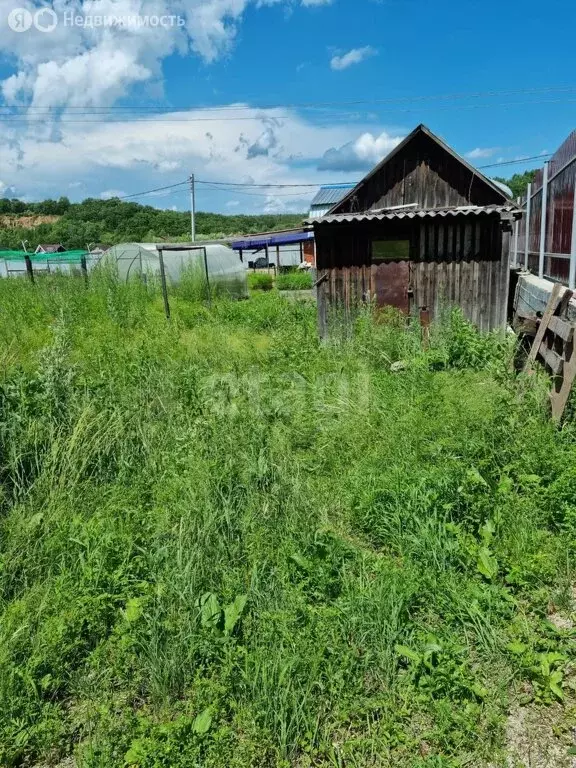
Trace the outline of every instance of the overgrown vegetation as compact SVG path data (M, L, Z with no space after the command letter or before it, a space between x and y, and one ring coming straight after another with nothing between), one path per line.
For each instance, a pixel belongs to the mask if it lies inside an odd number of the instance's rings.
M249 272L247 276L249 289L260 291L269 291L273 289L274 285L274 275L266 271L264 272Z
M40 243L62 243L67 248L85 248L92 243L102 243L110 245L126 242L186 241L190 240L190 213L160 209L114 198L109 200L87 199L80 203L72 203L64 197L56 201L50 200L34 203L27 203L18 200L0 199L0 215L10 218L29 215L57 215L61 217L57 221L32 227L8 225L0 223L0 248L20 248L23 240L28 240L28 249L33 249ZM195 215L198 239L219 239L229 236L296 227L302 224L305 214L228 215L200 212Z
M280 290L296 291L299 290L311 290L313 283L311 273L304 271L289 271L289 272L278 274L276 281L276 287Z
M479 336L456 314L433 329L430 350L421 349L419 332L394 317L360 315L352 334L322 346L317 340L315 309L304 302L289 302L273 291L237 303L215 300L210 308L181 294L172 296L173 322L166 323L156 286L121 285L109 274L96 274L87 291L72 279L0 280L0 430L2 505L0 544L0 764L9 766L55 763L72 754L78 766L162 768L273 766L424 766L504 765L503 728L509 702L520 695L545 704L570 694L570 665L574 657L572 632L548 621L551 610L570 611L575 529L576 449L572 425L557 432L546 416L544 391L537 377L518 384L511 371L511 342L498 336ZM389 366L400 359L406 367L394 374Z

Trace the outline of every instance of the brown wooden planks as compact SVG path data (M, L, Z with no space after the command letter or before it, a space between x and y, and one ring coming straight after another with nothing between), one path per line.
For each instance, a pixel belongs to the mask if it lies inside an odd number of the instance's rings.
M542 344L540 348L539 354L555 376L562 376L564 368L564 361L562 357L552 349Z
M551 318L555 313L559 305L563 288L557 283L555 283L552 290L549 301L539 326L533 345L526 361L525 370L528 370L534 363L540 351Z
M549 324L549 328L555 335L560 337L564 341L568 343L572 343L574 336L574 325L559 317L551 316Z
M559 389L553 389L551 396L552 418L557 422L561 421L569 399L574 382L576 378L576 353L573 342L566 345L565 358L562 383Z

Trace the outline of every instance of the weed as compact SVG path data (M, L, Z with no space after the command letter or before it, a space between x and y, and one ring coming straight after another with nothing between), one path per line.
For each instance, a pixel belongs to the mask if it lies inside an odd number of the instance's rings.
M274 286L274 276L266 272L257 272L248 275L248 284L251 289L257 291L271 291Z
M286 290L290 291L305 290L310 290L313 283L311 273L300 271L298 272L291 272L283 274L279 274L276 280L276 287L281 291Z

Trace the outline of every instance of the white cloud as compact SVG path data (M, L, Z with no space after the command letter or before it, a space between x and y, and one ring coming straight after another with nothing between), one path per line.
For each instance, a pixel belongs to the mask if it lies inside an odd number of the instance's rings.
M302 0L302 5L305 6L319 6L333 4L331 3L335 0Z
M482 148L478 147L467 153L466 152L466 157L470 159L484 159L492 157L499 149L498 147L494 147Z
M158 171L163 172L170 172L176 170L180 168L180 162L176 160L160 160L154 164L154 168Z
M239 207L241 201L237 200L230 200L225 203L227 208L235 208Z
M333 70L340 71L346 69L351 66L358 64L370 57L377 55L377 51L372 46L364 46L366 47L352 49L343 55L336 55L332 57L330 65Z
M260 135L255 142L248 146L247 153L247 158L252 159L259 156L268 156L271 150L277 147L278 143L278 139L276 134L274 125L270 123Z
M103 189L107 195L130 193L184 181L192 170L198 179L263 184L303 184L353 180L399 142L400 137L383 132L372 135L364 123L315 125L293 110L285 108L266 110L253 109L244 104L228 105L242 108L242 123L221 120L221 111L199 110L165 113L149 118L80 123L61 120L58 132L45 135L4 122L0 124L3 181L35 199L59 196L64 188L97 198ZM240 198L241 205L256 210L275 205L303 211L308 201L302 189L284 190L272 200L250 194ZM223 209L232 195L224 189L221 193L199 184L197 189L198 205ZM148 202L184 202L189 191L184 186L142 200ZM75 185L83 179L84 185L80 190Z
M1 180L0 181L0 197L5 197L9 195L14 195L15 191L14 188L6 184Z
M58 107L108 105L130 92L131 88L141 82L161 83L161 61L175 52L185 55L189 50L209 64L230 52L244 14L249 6L285 5L288 9L297 3L304 6L327 4L326 0L53 0L49 6L58 16L58 24L52 32L44 33L32 27L24 33L12 31L7 22L8 12L19 6L33 13L37 8L31 0L0 0L0 55L16 63L16 70L0 83L1 94L8 103ZM66 23L71 17L87 18L91 17L133 19L139 16L166 19L165 23L153 25L127 23L123 25L89 26Z
M356 139L337 148L333 147L325 152L317 167L321 170L362 172L368 170L377 164L387 154L401 142L403 136L393 136L384 131L378 137L367 131Z
M115 189L111 189L104 191L100 195L101 200L108 200L108 199L124 197L126 193L124 191Z

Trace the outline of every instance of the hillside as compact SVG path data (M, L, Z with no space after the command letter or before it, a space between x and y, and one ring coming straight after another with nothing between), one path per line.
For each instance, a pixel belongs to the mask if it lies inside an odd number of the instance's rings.
M71 203L64 197L57 201L49 200L37 203L24 203L18 200L0 199L0 248L20 248L23 240L28 240L28 248L34 248L38 243L60 242L68 248L84 248L90 243L105 243L112 244L134 241L141 242L171 240L188 240L190 236L190 214L186 212L163 210L133 202L124 202L117 199L105 200L87 199L80 203ZM300 226L306 213L282 215L228 215L198 212L196 216L197 237L205 239L211 239Z

